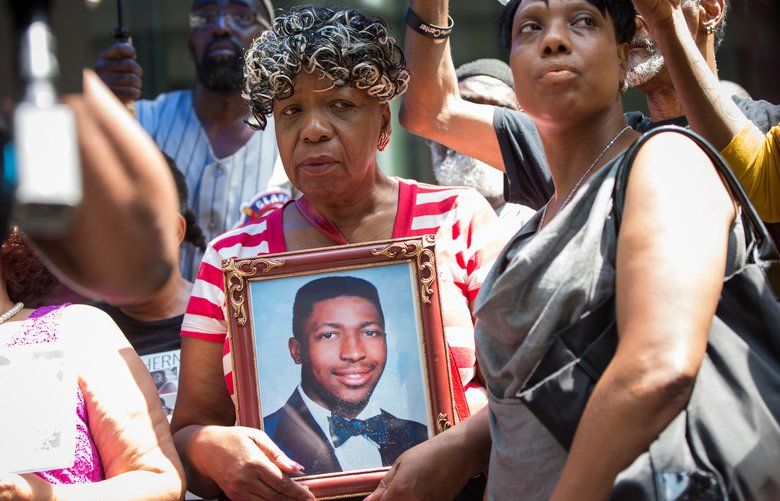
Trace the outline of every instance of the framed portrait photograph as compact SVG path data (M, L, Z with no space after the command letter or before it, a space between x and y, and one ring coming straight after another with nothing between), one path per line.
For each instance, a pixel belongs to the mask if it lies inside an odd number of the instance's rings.
M269 255L223 262L223 266L239 425L262 429L292 459L306 468L296 480L307 485L320 500L365 495L373 491L394 461L406 450L443 431L454 423L454 405L449 367L449 355L442 327L433 236L420 237Z

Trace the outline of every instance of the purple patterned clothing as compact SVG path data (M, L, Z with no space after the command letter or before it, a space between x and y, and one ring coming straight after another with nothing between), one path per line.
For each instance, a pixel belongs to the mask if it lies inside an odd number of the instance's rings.
M77 418L75 460L74 465L68 468L51 470L36 473L39 477L53 484L69 484L98 482L105 478L100 458L95 444L89 431L87 409L83 394L77 384L76 390L77 398L76 410ZM8 340L2 342L5 346L23 345L53 342L57 340L60 327L60 317L64 305L42 307L35 310L22 324L17 332Z

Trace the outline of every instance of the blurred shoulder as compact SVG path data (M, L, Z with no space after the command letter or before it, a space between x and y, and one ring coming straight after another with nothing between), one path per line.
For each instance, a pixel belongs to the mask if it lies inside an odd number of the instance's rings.
M87 304L70 304L62 307L61 312L63 321L70 322L88 321L100 324L114 324L114 323L110 316L103 310L94 306Z
M142 125L156 123L160 118L161 114L172 115L184 113L189 113L192 108L192 90L179 90L160 94L153 99L143 99L135 102L135 106L137 118Z
M60 319L61 326L69 341L78 345L97 346L123 347L129 344L122 332L111 317L101 309L85 304L73 304L62 307Z

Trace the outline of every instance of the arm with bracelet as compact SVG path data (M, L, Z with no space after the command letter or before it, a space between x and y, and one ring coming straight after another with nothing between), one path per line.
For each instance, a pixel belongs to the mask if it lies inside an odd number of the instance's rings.
M408 26L405 39L405 53L412 77L402 105L399 117L402 125L411 132L492 166L506 173L509 184L507 201L526 205L537 209L546 203L553 191L545 153L534 123L525 113L492 105L472 102L460 96L458 80L451 56L449 35L455 25L448 13L448 0L413 0L405 18ZM505 5L501 23L511 26L511 10Z
M461 99L458 90L458 83L450 51L449 35L455 25L448 13L449 0L412 0L406 18L407 26L404 49L412 77L403 101L399 117L402 125L412 133L437 142L466 155L476 158L500 170L505 169L497 137L493 125L493 106L472 103Z

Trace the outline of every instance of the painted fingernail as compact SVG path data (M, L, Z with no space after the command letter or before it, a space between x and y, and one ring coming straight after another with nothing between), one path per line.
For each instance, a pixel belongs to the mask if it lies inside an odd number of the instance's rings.
M290 460L290 466L294 469L298 471L305 471L305 467L302 465L294 461Z

